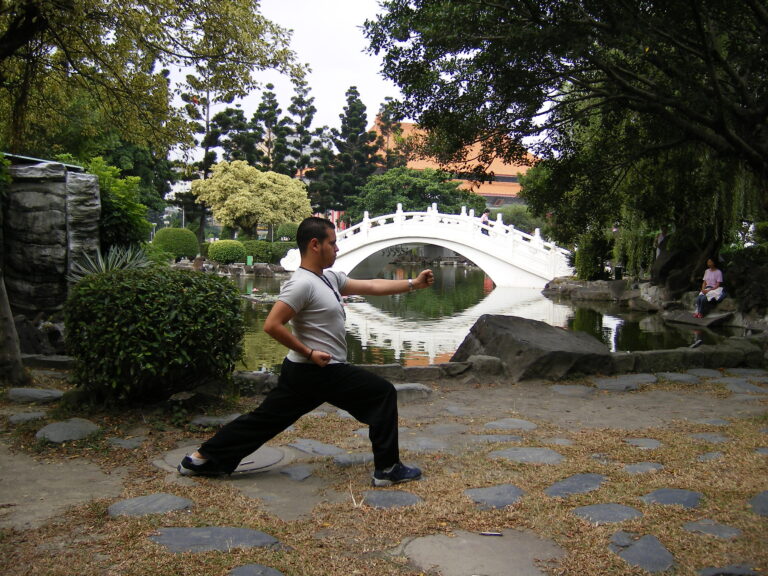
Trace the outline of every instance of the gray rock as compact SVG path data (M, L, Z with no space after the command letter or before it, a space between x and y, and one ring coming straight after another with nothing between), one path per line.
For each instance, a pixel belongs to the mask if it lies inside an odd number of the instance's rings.
M303 439L301 438L289 444L289 446L306 453L322 456L335 456L345 453L342 449L332 445L309 439Z
M718 451L714 452L710 452L702 454L697 457L697 461L702 462L706 462L710 461L717 460L723 457L723 453Z
M546 438L542 439L542 443L550 445L563 446L571 446L575 444L572 440L565 438L561 438Z
M708 433L698 433L690 435L691 438L714 444L729 442L729 438L725 436L720 434Z
M524 430L528 431L537 429L537 424L528 421L515 418L503 418L505 419L498 420L485 424L485 428L491 429L514 430Z
M248 564L234 569L229 572L227 576L284 576L283 573L273 568L258 564Z
M191 500L166 493L155 494L124 500L111 505L108 509L108 514L113 517L120 516L142 516L154 514L162 514L172 511L190 509L194 504Z
M279 548L279 541L273 537L263 532L244 528L222 527L179 528L169 527L157 529L159 530L149 539L174 553L218 551L228 552L236 548Z
M739 394L768 394L768 388L757 386L748 382L744 381L745 382L732 382L726 383L726 387L732 392Z
M312 465L298 464L297 465L289 466L280 469L280 473L283 474L296 481L302 481L308 478L312 475L313 469Z
M631 545L637 538L632 534L622 530L620 530L612 535L610 542L612 546L612 550L617 551L617 548L625 548Z
M760 454L768 455L768 447L757 447L755 451Z
M397 508L415 505L423 501L419 496L407 492L395 490L372 490L363 492L364 498L364 503L375 508Z
M444 377L444 372L439 366L433 365L427 365L425 366L407 366L403 367L403 379L408 379L432 381L438 380Z
M369 452L364 453L346 453L333 456L333 463L342 467L347 467L356 465L369 463L373 461L373 455Z
M764 491L757 494L749 501L749 505L754 513L763 516L768 516L768 491Z
M563 458L561 454L548 448L517 447L492 452L488 455L493 458L501 458L515 462L524 463L557 464L561 462Z
M399 364L393 363L392 364L370 365L361 365L361 367L381 377L391 381L402 381L404 377L403 367Z
M415 383L394 384L397 394L398 403L408 403L428 399L432 394L432 389L422 384Z
M640 383L628 378L621 376L595 379L594 382L596 387L601 390L621 392L635 391L640 389Z
M671 553L667 550L655 536L647 535L640 538L618 553L619 556L632 566L635 566L652 573L662 572L671 568L674 564L674 558Z
M704 378L718 378L722 376L722 373L718 370L711 369L707 368L692 368L687 371L687 373Z
M444 440L432 438L424 436L418 436L411 438L400 438L400 447L414 452L425 453L443 452L449 450L449 444Z
M521 499L524 493L521 489L511 484L503 484L484 488L478 488L465 490L465 494L483 510L504 508L515 503Z
M72 418L66 421L53 423L46 426L36 433L36 438L54 443L60 443L81 440L99 432L100 427L94 423L85 419L79 418Z
M662 446L661 442L657 440L648 438L630 438L623 440L628 444L636 447L642 449L648 450L657 449Z
M63 395L62 391L54 389L26 388L11 388L8 392L8 398L11 402L20 403L36 403L43 404L55 402L61 399Z
M750 377L755 376L768 376L768 372L764 369L752 368L729 368L725 371L729 374Z
M636 475L641 474L658 471L664 469L663 465L657 463L647 462L639 462L641 463L630 464L624 465L624 471L632 475Z
M742 565L730 565L723 567L710 567L700 570L698 574L701 576L759 576L760 573Z
M504 363L500 358L495 356L481 355L476 354L469 357L467 361L472 367L473 372L488 375L503 375L505 371Z
M700 378L694 374L690 374L673 372L661 372L656 375L663 380L671 382L689 384L697 384L700 382Z
M674 505L679 505L685 508L696 508L699 504L702 495L698 492L683 489L666 488L656 490L642 497L640 499L649 504Z
M277 386L278 375L271 372L263 371L235 371L233 374L233 380L242 395L247 395L266 394Z
M574 509L573 513L577 516L587 520L597 525L620 522L637 518L642 516L641 512L633 507L612 503L605 503L579 507Z
M691 532L698 532L714 536L723 539L732 539L737 537L742 533L739 529L718 523L710 519L704 519L687 523L683 525L684 529Z
M584 473L586 474L577 474L555 483L543 491L550 497L567 497L573 494L578 494L590 492L599 489L605 477L599 474Z
M236 413L228 415L220 416L203 416L205 415L195 416L190 423L191 427L206 428L219 427L229 423L239 417L242 414Z
M9 417L9 422L13 424L18 424L31 421L43 419L48 415L44 412L26 412L14 414Z
M473 435L467 436L467 439L471 441L491 443L505 442L520 442L524 439L520 436L507 434L485 434L483 435Z
M606 346L595 338L583 332L563 330L538 321L511 316L495 315L483 315L475 323L453 357L451 361L464 361L475 355L493 356L499 358L506 366L508 376L514 381L537 379L558 380L570 374L585 373L610 373L613 368L611 355Z
M443 372L447 377L456 377L463 374L472 368L472 364L469 362L449 362L445 363L437 364Z

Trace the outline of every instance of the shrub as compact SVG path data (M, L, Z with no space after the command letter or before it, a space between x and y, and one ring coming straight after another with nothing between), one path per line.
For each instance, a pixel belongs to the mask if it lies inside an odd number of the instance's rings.
M246 250L242 242L235 240L220 240L213 243L209 246L208 255L209 259L222 264L229 264L237 262L246 262Z
M175 259L185 257L191 260L197 256L199 249L199 245L195 233L188 229L184 228L163 228L157 231L152 243L165 252L171 253Z
M209 378L228 380L237 361L241 358L244 327L239 294L233 283L225 278L196 272L157 267L144 269L122 270L90 275L74 286L65 305L66 344L75 361L74 380L93 400L111 403L120 401L145 402L161 399L181 390L190 390Z
M272 251L271 243L263 240L247 240L242 242L246 250L246 254L253 257L254 262L269 263L272 261Z
M121 269L147 268L152 262L142 248L131 245L127 247L112 246L104 257L99 251L93 259L89 254L84 254L82 259L73 261L70 272L66 275L69 282L78 282L87 275Z
M271 260L272 263L279 263L282 258L286 255L289 250L297 247L295 242L273 242L271 248L272 257Z
M294 223L282 223L277 229L276 233L276 237L279 238L287 237L291 241L295 242L298 224Z

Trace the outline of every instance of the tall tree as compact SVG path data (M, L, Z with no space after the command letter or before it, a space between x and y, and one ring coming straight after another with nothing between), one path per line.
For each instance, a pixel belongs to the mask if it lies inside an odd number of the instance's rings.
M404 167L407 163L407 156L404 149L404 139L402 133L401 123L404 117L393 98L386 97L379 110L376 120L379 136L376 142L381 153L380 170L385 171L398 167Z
M225 161L243 160L253 165L258 161L257 146L259 139L251 124L246 118L242 109L229 107L213 116L212 126L218 135L218 144L223 151L223 156Z
M317 130L312 130L312 125L316 110L314 103L314 97L309 96L309 86L305 79L295 82L295 93L291 100L291 104L288 108L291 134L288 140L288 153L293 174L298 178L304 179L307 170L317 156L321 145L321 140Z
M197 180L192 183L192 192L199 200L211 206L216 219L226 226L238 228L248 235L256 237L258 224L267 224L272 226L285 222L294 222L310 215L311 209L305 186L301 181L278 173L260 170L242 161L235 161L231 163L222 162L214 166L211 178L204 180Z
M605 111L629 109L677 128L676 138L699 142L721 157L743 162L762 179L768 179L768 42L768 11L764 1L696 0L687 1L607 2L592 0L476 0L388 0L382 3L383 13L365 26L372 52L384 52L384 74L400 86L405 97L404 111L433 133L443 156L456 160L467 145L481 139L485 144L484 161L496 154L509 161L525 160L527 136L545 136L573 117L557 113L569 93L589 102L589 106L572 109L580 115L597 106ZM540 156L555 152L544 137L536 150Z
M273 84L267 84L263 92L261 101L255 112L251 121L254 130L259 137L258 157L259 155L258 165L267 171L271 171L290 175L291 171L288 162L288 151L287 138L290 132L290 121L282 115L282 111L277 100Z

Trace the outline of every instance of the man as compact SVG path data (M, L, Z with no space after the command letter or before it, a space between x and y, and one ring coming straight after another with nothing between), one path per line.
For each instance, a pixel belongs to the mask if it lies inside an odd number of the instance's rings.
M422 470L402 464L399 459L397 393L390 382L361 368L347 363L344 310L342 296L354 294L369 295L388 295L426 288L435 282L432 270L424 270L413 280L360 280L348 278L346 274L328 270L335 262L338 250L334 225L324 218L310 217L302 222L296 232L302 264L283 286L277 301L265 320L264 331L290 350L283 363L277 387L269 393L259 407L224 426L195 452L185 457L177 468L182 475L215 475L232 474L241 459L281 432L305 414L328 402L346 411L368 426L374 458L373 486L385 486L420 479Z

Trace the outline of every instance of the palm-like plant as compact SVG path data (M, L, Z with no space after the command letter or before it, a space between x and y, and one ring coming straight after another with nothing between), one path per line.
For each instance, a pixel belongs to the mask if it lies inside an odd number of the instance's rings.
M81 259L73 261L66 280L76 283L88 275L122 269L132 269L145 268L153 264L143 249L133 246L112 246L105 256L99 251L94 259L86 253Z

